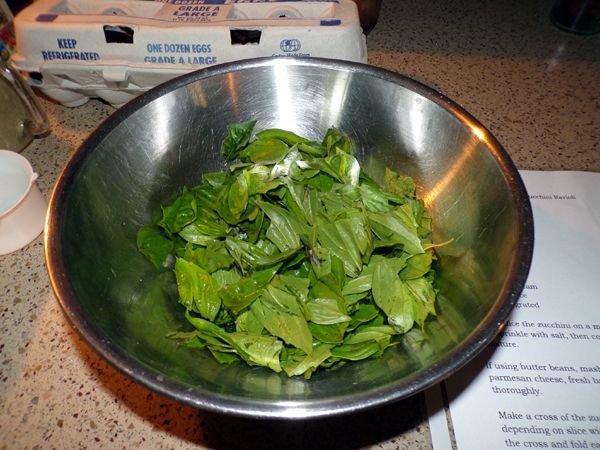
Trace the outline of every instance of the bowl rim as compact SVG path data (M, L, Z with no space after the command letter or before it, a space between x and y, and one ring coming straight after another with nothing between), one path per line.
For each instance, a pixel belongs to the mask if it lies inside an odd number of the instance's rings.
M391 403L419 393L452 375L485 349L504 327L525 286L533 255L534 234L532 209L527 191L516 167L503 146L478 120L456 103L438 91L418 81L396 72L362 63L320 58L263 57L214 65L179 76L151 89L127 103L101 122L73 154L59 176L51 194L47 213L44 240L46 265L53 291L68 321L83 341L118 371L148 388L166 396L198 408L224 414L257 418L302 419L331 416L356 412ZM510 272L502 287L499 297L505 299L493 307L474 330L446 356L433 365L412 374L400 382L356 394L313 401L272 401L241 399L206 391L202 394L162 376L123 351L104 337L100 329L92 323L76 297L65 271L65 263L59 250L61 243L60 212L68 196L79 168L84 164L97 144L130 115L163 95L197 81L231 72L275 66L304 66L349 72L360 72L407 88L434 102L472 129L476 129L488 145L492 156L500 168L510 189L517 213L519 246L514 254Z

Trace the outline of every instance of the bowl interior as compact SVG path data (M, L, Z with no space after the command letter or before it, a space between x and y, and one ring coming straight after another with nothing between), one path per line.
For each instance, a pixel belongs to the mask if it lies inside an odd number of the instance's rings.
M267 59L217 66L167 82L114 113L79 149L60 178L52 198L47 229L47 259L53 285L66 315L91 346L116 366L145 385L185 402L212 410L253 416L296 417L318 416L361 409L414 394L454 372L490 342L508 316L524 284L531 258L532 240L531 210L521 180L505 152L492 136L462 109L432 90L399 75L362 65L320 60L291 60ZM439 315L422 330L411 331L400 345L388 350L382 358L347 365L338 370L317 372L309 382L242 365L219 365L206 353L179 347L164 335L187 325L166 276L152 267L136 249L136 230L160 215L160 205L172 200L184 187L198 183L203 172L225 168L219 150L228 123L257 118L257 128L282 127L318 140L329 126L336 126L351 137L365 170L378 179L386 166L415 178L420 196L425 200L434 219L435 241L455 240L439 250Z

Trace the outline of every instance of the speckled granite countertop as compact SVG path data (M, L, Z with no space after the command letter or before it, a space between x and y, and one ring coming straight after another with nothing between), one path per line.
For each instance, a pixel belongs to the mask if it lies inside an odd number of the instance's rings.
M369 448L373 449L432 448L421 395L371 412L334 419L288 423L251 420L219 416L173 402L125 378L96 355L77 336L66 322L50 287L45 267L41 236L27 247L0 260L0 449L157 448ZM435 0L427 2L384 0L380 21L368 38L369 63L406 74L435 88L465 107L497 136L520 169L600 171L600 36L582 37L561 32L548 22L549 2L490 1L468 2ZM35 141L22 152L40 175L38 183L46 197L69 156L95 127L114 110L96 100L73 110L43 100L43 105L51 118L51 135Z

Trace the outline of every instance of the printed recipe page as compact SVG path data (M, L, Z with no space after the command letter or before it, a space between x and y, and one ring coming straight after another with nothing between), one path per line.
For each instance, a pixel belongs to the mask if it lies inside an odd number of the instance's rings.
M449 402L449 412L458 450L501 449L587 449L600 448L600 174L576 172L538 172L522 171L522 175L530 196L534 215L535 241L533 262L526 286L510 320L500 337L471 364L443 383Z

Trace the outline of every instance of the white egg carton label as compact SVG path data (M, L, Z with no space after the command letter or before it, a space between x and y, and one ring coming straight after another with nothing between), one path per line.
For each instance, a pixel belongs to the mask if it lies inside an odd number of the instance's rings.
M176 76L215 64L258 57L272 56L321 57L366 62L367 56L365 39L360 26L356 4L351 0L319 0L299 1L277 0L116 0L36 0L15 17L16 51L12 59L16 69L29 74L28 79L48 96L67 106L79 106L92 97L99 97L117 107L149 89Z

